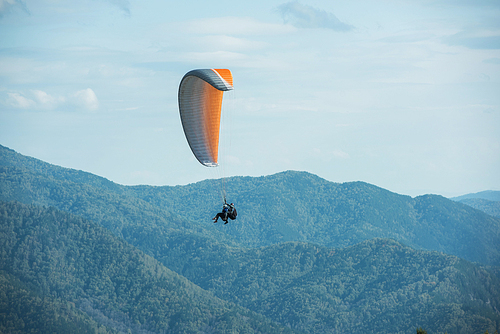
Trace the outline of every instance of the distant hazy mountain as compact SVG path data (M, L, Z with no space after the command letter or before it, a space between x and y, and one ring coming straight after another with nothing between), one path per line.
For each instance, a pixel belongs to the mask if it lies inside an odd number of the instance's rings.
M482 211L490 215L495 217L500 218L500 191L483 191L485 192L474 193L452 198L452 200L468 205L474 208Z
M500 191L486 190L488 191L484 191L476 193L472 193L456 197L450 198L455 201L460 201L466 199L483 199L491 201L500 201Z

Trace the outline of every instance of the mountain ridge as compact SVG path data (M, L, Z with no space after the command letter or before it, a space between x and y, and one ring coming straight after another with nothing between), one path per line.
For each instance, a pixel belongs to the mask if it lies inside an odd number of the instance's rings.
M500 201L500 191L488 190L487 190L475 193L464 194L464 195L449 198L455 201L460 201L466 199L482 199L492 201Z
M470 260L491 264L500 264L500 250L495 245L500 242L500 220L463 204L454 202L438 195L426 195L414 197L396 194L382 188L362 182L332 183L310 173L289 171L258 178L234 177L226 179L226 187L233 190L233 196L228 199L238 207L239 219L222 231L247 247L263 246L284 241L305 241L332 247L343 247L376 237L391 238L417 248L441 251L457 255ZM206 212L214 212L218 208L212 204L215 198L205 194L211 194L210 181L185 186L181 192L165 187L135 187L130 190L136 191L136 196L158 206L177 207L179 213L191 221L207 222ZM485 250L473 254L463 247L472 247L481 240L488 245ZM479 231L474 227L481 221L485 231ZM446 245L440 240L446 240Z
M489 265L500 265L500 220L461 203L455 202L438 195L426 195L415 197L400 195L364 182L333 183L309 173L290 171L255 178L249 177L231 177L225 181L229 194L228 200L235 203L239 213L238 219L226 225L212 224L210 219L221 208L217 180L207 180L183 186L111 186L99 177L95 180L86 172L84 180L77 172L60 168L22 156L9 150L0 149L0 199L20 201L27 204L50 205L95 221L147 252L147 242L144 237L174 231L189 233L194 229L203 236L233 244L248 247L258 247L288 241L304 241L331 247L344 247L377 237L394 239L416 248L440 251ZM146 230L136 224L142 221L149 226ZM131 237L138 233L139 228L143 238ZM84 182L87 178L91 179L90 183Z
M37 166L21 163L24 158L0 149L0 199L8 206L35 205L34 210L49 212L48 216L67 217L105 227L109 231L108 240L124 240L127 248L179 275L204 296L206 292L218 298L219 302L242 307L207 323L233 326L247 326L239 321L250 316L253 322L249 328L268 328L262 332L272 332L267 316L278 322L282 331L293 330L307 333L328 332L402 333L423 325L430 333L442 332L467 333L473 331L498 330L500 326L498 268L472 263L457 256L464 253L487 264L496 264L497 247L489 244L498 232L498 220L466 205L433 194L413 198L361 182L334 184L310 173L289 171L259 178L237 177L227 179L232 201L237 204L239 217L229 224L213 224L207 215L219 209L220 201L214 179L184 186L168 187L134 186L111 186L101 179L86 181L92 174L79 175L73 171L56 168L42 162ZM106 296L128 301L125 289L106 290L121 281L120 275L107 275L70 291L90 293L101 285ZM96 313L104 304L84 302L77 305L88 314L97 314L89 326L110 326L109 331L121 326L114 318ZM155 293L149 293L139 309L134 303L108 304L126 308L131 317L144 317L148 309L147 300L155 300ZM170 313L173 325L183 321L200 329L186 307L177 314ZM36 247L32 251L48 261L61 261L56 248ZM99 252L111 255L90 261L94 267L118 257L106 251L117 247L102 246ZM111 272L125 273L128 256L120 255ZM3 268L34 269L33 263L18 257L18 265L10 265ZM34 275L43 287L51 270L43 270ZM41 236L34 226L32 235L19 245L30 245ZM167 325L159 320L160 327L140 327L157 333ZM10 240L20 235L16 232L0 239ZM450 255L428 249L442 247ZM402 236L399 241L379 236ZM59 277L71 277L70 273L59 271ZM13 245L3 242L1 251ZM62 233L62 229L52 228L53 234ZM13 215L13 221L22 222L19 216ZM37 242L54 242L44 237ZM137 285L145 284L138 275L137 280ZM184 305L196 302L188 297ZM149 291L159 288L155 282ZM78 269L86 276L88 269ZM51 289L57 297L59 289Z
M498 329L500 322L500 279L484 268L457 257L432 251L415 250L391 239L373 239L339 250L302 242L290 242L258 248L243 249L221 244L199 244L190 238L178 243L178 253L184 257L168 256L173 265L166 267L97 225L76 216L55 209L10 202L0 202L0 239L6 241L1 246L0 271L6 271L29 286L31 290L53 298L56 305L69 303L88 316L87 322L94 328L101 326L99 332L125 332L162 333L169 330L179 333L215 332L230 333L235 330L250 333L320 333L325 332L407 333L420 325L434 332L466 333ZM166 268L175 266L178 259L184 263L181 276ZM24 315L20 320L32 321ZM207 247L219 247L216 251ZM66 326L73 324L71 318Z
M490 190L486 191L450 198L453 200L470 206L474 208L482 211L490 215L495 217L500 218L500 191L494 191Z

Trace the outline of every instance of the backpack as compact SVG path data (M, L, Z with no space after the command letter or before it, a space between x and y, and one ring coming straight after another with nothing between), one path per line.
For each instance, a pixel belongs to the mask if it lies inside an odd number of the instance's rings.
M235 220L237 216L237 213L236 208L233 207L232 210L229 210L228 215L228 216L231 220Z

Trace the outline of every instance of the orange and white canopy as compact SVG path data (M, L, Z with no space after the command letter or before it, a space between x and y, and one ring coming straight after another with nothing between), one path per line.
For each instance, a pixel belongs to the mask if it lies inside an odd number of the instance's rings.
M230 70L226 69L196 69L185 74L180 83L178 96L180 116L186 138L193 153L199 162L207 167L217 166L218 162L218 151L221 111L223 92L233 89L233 78Z

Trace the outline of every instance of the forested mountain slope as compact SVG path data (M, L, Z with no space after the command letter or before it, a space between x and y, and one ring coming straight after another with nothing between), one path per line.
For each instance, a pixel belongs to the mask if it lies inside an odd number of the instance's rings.
M239 332L254 333L293 332L288 329L277 325L259 315L217 298L115 236L105 229L79 217L50 208L44 208L12 202L0 202L0 270L3 274L0 281L6 289L2 290L1 303L8 306L3 308L0 326L4 330L15 331L16 326L50 320L47 332L83 332L87 330L104 332L109 331L152 333L198 333L202 332L227 333Z
M500 218L500 191L486 191L482 192L469 194L452 198L451 199L458 202L468 205L474 208L482 211L490 215L495 217Z
M237 204L239 215L237 220L225 225L212 223L210 219L219 207L216 181L211 180L177 187L121 186L90 174L53 166L0 147L0 200L4 200L0 213L7 223L2 223L2 277L11 294L22 296L20 307L36 310L42 301L53 313L46 315L53 329L78 324L82 330L152 332L175 328L176 332L221 332L233 330L250 333L295 330L307 333L337 332L342 333L407 333L422 325L430 333L482 333L500 329L498 268L483 267L452 256L495 265L498 261L499 220L465 205L432 195L413 198L396 194L362 182L336 184L304 172L286 172L260 178L236 177L228 179L229 199ZM20 312L10 312L7 317L10 325L19 319ZM453 255L411 249L408 245L422 249L437 249ZM13 203L14 199L24 203L56 207L50 208ZM195 313L183 312L197 305ZM265 318L270 315L280 326ZM5 293L0 301L8 300Z
M459 196L451 198L452 200L457 201L461 201L465 199L485 199L491 201L500 201L500 191L488 190L476 193L472 193Z
M433 194L414 198L397 194L363 182L333 183L308 173L291 171L263 177L235 177L227 179L228 199L236 204L239 214L238 219L229 225L211 224L211 218L220 208L217 180L209 180L184 186L166 187L139 186L131 187L120 186L102 178L86 173L74 171L44 163L32 158L26 157L0 146L0 199L54 206L62 210L74 213L97 222L146 251L140 244L149 242L140 239L150 235L162 235L166 233L197 233L205 237L231 244L254 247L270 245L286 241L298 241L311 242L330 247L343 247L374 238L391 238L416 248L440 251L470 260L493 265L500 265L500 220L467 206Z
M492 332L500 327L500 280L487 270L459 258L434 252L414 250L392 240L376 239L343 249L335 249L304 243L291 242L260 248L236 248L194 237L181 240L166 239L170 252L160 260L184 276L180 276L95 224L55 209L12 203L0 202L0 237L2 241L0 269L12 281L7 292L11 296L29 295L42 296L43 303L28 296L16 301L19 308L32 311L16 313L12 305L7 316L31 324L46 318L66 321L60 325L52 319L52 329L77 327L96 332L127 331L149 333L171 331L176 333L225 332L268 333L293 332L288 327L306 333L381 333L407 333L422 325L431 332L468 333L488 330ZM279 322L282 327L272 323L267 317ZM39 303L50 311L41 312ZM23 288L11 288L17 283Z
M39 294L15 277L6 273L5 271L0 271L0 333L58 333L62 334L73 333L79 333L83 334L92 333L116 333L118 332L98 323L85 313L74 306L75 304L55 297Z
M61 210L75 214L91 220L105 227L118 236L139 234L143 231L153 230L159 234L176 232L181 233L197 233L222 240L226 239L225 235L204 224L190 221L172 212L172 208L153 205L135 196L127 187L115 184L108 180L88 173L55 166L29 157L25 157L0 145L0 200L10 201L15 200L22 203L56 207Z
M500 264L500 220L467 206L436 195L427 195L414 198L393 193L378 187L361 182L353 182L340 184L330 182L308 173L289 171L259 178L241 177L230 178L225 186L233 192L229 200L237 204L239 215L238 221L223 230L242 244L249 246L263 246L285 241L305 241L333 247L349 246L375 237L395 239L413 247L440 251L487 264ZM211 211L211 187L216 188L209 180L181 187L154 187L140 186L131 188L141 198L158 206L175 207L192 221L209 221L206 213Z
M204 240L191 238L184 240L169 240L170 251L160 259L163 263L202 287L227 300L231 300L262 314L267 314L285 324L309 333L412 333L419 325L433 333L473 333L487 330L491 332L500 327L500 279L487 270L457 257L435 252L414 250L395 241L386 239L375 239L342 249L329 248L306 243L290 242L254 249L234 248L220 244L208 243Z
M484 199L478 198L471 198L467 199L463 199L459 201L459 202L467 205L476 209L484 212L490 215L495 217L500 218L500 201L492 201Z

